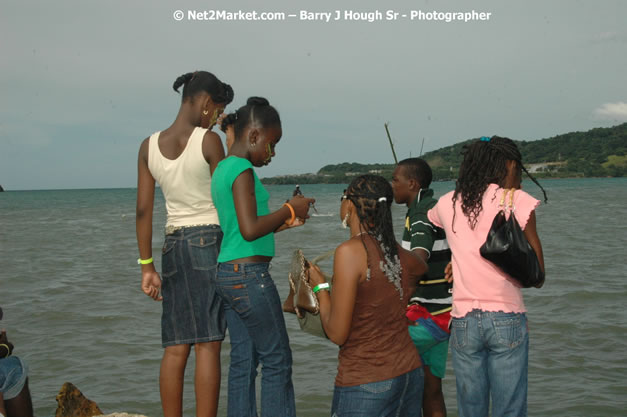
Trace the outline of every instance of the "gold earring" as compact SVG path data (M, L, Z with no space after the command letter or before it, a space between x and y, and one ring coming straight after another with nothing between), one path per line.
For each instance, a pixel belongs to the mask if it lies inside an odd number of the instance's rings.
M203 110L202 114L206 116L206 114L207 116L209 112L207 111L209 110Z

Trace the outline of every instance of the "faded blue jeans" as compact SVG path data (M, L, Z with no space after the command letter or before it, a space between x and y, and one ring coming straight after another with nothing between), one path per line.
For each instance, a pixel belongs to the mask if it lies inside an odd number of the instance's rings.
M421 417L424 382L424 371L421 367L394 378L360 385L347 387L335 386L331 413L333 417Z
M490 396L492 400L492 416L505 417L527 417L527 407L528 346L529 342L526 315L521 313L487 312L475 309L462 318L453 318L451 326L450 346L452 359L456 380L458 410L460 417L488 417Z
M218 267L217 282L219 295L223 298L228 331L230 336L231 354L228 382L228 395L227 416L232 417L257 417L255 387L258 363L262 364L261 393L261 417L295 417L295 402L292 378L292 357L280 299L275 285L268 271L269 263L254 263L238 264L220 263Z

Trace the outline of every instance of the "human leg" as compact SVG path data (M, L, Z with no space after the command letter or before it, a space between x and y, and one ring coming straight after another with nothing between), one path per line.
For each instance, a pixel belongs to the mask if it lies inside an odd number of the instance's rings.
M248 330L236 311L227 303L225 303L225 314L231 347L228 383L227 414L230 417L257 417L255 381L257 374L258 358L252 340L248 334Z
M220 264L218 272L218 284L221 295L232 311L226 308L228 326L232 338L231 320L235 321L230 315L235 312L244 326L250 341L251 348L256 352L258 361L262 364L262 373L261 400L262 416L282 417L295 415L294 391L291 376L292 357L279 296L269 272L267 263L235 264ZM245 371L251 367L245 364L240 368ZM245 389L247 385L241 385L239 389Z
M446 410L442 388L442 381L439 377L435 376L431 373L430 367L425 365L424 367L425 375L423 401L423 407L424 417L446 417Z
M420 355L424 366L425 379L424 381L423 412L425 417L446 417L446 410L442 388L442 378L444 377L448 352L448 334L435 325L430 327L424 326L422 321L416 325L408 327L410 336ZM431 333L434 331L439 332L435 336Z
M459 417L487 417L489 404L489 384L487 366L487 357L488 353L484 345L483 333L481 323L481 311L474 310L462 318L453 318L451 325L451 335L450 340L452 360L456 379L457 399Z
M225 334L226 325L221 299L217 296L215 277L218 251L222 235L218 225L182 228L166 236L162 257L162 289L163 301L162 326L162 342L165 349L161 367L160 381L164 415L180 415L182 407L184 373L191 345L195 343L196 361L195 384L198 416L215 415L219 398L220 376L220 346Z
M187 361L190 351L190 345L173 345L165 348L161 364L159 381L160 383L160 393L164 417L182 417L182 403L183 393L184 373Z
M492 401L492 415L507 417L527 417L527 388L528 366L528 335L526 315L522 313L508 313L496 312L494 313L484 313L484 326L486 337L490 352L488 356L488 371Z
M194 337L195 343L194 348L196 356L195 380L196 413L197 417L215 416L217 414L221 376L220 359L221 343L225 336L226 326L222 299L218 296L216 279L217 269L217 257L222 237L222 233L219 227L210 225L185 228L185 244L183 248L183 254L186 264L185 272L188 297L186 301L190 307L189 317L193 324L193 333L189 333L189 337Z
M0 391L2 394L3 407L5 416L10 417L32 417L33 414L32 403L28 386L28 377L27 379L28 369L26 363L16 356L10 356L0 360Z
M196 358L195 377L196 417L202 417L209 416L214 417L217 415L221 377L221 365L220 361L221 341L215 342L199 343L194 346Z
M8 417L33 417L33 408L32 401L28 385L28 380L27 378L19 394L15 397L9 400L5 400L6 414L4 414Z

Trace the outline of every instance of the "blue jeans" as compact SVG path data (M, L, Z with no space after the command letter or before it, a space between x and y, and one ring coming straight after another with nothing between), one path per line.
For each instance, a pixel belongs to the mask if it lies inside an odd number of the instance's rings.
M269 263L255 263L239 264L219 263L217 276L218 292L223 299L231 347L231 357L228 382L228 397L227 416L232 417L257 417L256 405L255 384L258 363L262 364L261 393L261 417L295 417L295 401L292 380L292 356L279 295L275 285L268 271Z
M452 318L450 343L456 380L458 410L460 417L488 417L490 395L492 400L492 415L502 417L527 417L528 341L527 316L523 313L487 312L474 310L462 318Z
M360 417L398 417L421 416L424 382L424 371L421 367L391 379L349 387L335 386L331 413L333 417L343 417L347 416Z

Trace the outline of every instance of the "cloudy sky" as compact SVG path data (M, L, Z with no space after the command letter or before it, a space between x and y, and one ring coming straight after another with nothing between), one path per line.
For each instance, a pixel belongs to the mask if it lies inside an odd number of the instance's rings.
M258 171L260 176L314 172L327 163L354 162L393 162L383 124L388 121L399 157L418 156L423 137L425 152L477 136L499 134L522 140L536 140L567 132L609 126L627 121L627 3L621 0L589 1L342 1L263 1L104 1L86 0L28 1L5 1L0 8L0 182L7 189L135 187L137 150L142 139L170 125L177 113L180 98L170 87L178 75L195 70L209 70L235 88L235 105L242 105L249 95L266 96L282 115L284 135L272 164ZM207 10L207 18L241 10L245 12L281 12L286 20L264 21L190 20L190 16ZM412 9L430 18L447 17L431 13L490 12L489 20L454 21L410 19ZM381 11L383 19L372 22L346 20L344 13ZM301 12L332 12L331 22L301 20ZM398 13L396 20L386 20L388 10ZM180 9L184 20L173 18ZM339 8L341 19L333 21Z

